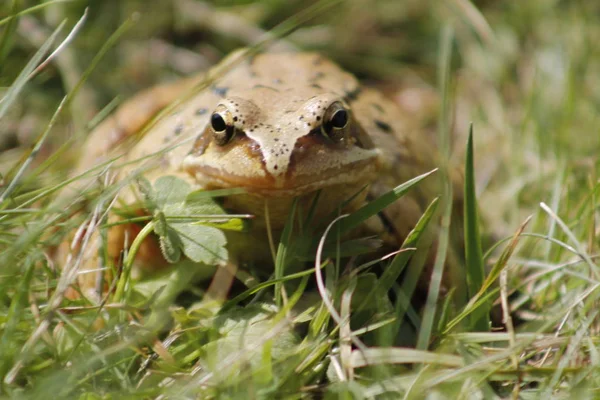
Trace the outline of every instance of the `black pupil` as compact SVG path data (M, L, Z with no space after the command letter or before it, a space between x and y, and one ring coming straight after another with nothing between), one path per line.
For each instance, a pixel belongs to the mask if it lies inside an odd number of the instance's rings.
M341 109L336 111L333 115L331 119L331 123L334 128L338 128L339 129L345 127L347 123L348 119L348 114L345 110Z
M220 114L216 113L213 113L211 117L211 123L212 127L215 132L221 132L225 130L227 126L223 118Z

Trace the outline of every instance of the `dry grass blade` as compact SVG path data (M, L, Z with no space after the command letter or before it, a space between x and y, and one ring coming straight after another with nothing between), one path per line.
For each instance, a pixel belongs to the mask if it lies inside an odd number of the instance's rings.
M568 227L562 219L544 203L542 201L539 206L554 220L567 236L571 242L574 244L578 254L588 265L590 269L591 275L596 279L600 279L600 273L597 265L593 261L589 255L581 242L577 239L575 235Z
M318 245L314 268L316 281L318 290L324 305L332 318L341 329L345 322L337 311L330 297L330 295L325 285L321 269L323 248L328 234L331 229L337 222L342 220L348 216L346 213L333 220L327 227L322 235ZM351 335L350 339L354 345L361 349L366 349L366 346L355 336Z
M33 78L37 74L39 73L73 40L83 26L87 18L88 8L86 8L83 14L72 29L67 36L59 45L32 73L28 78L29 79Z
M453 367L464 367L464 361L461 357L448 354L443 354L405 348L389 348L371 348L361 351L355 350L352 354L352 367L357 368L380 364L400 364L405 363L414 364L418 363L429 364L435 364Z

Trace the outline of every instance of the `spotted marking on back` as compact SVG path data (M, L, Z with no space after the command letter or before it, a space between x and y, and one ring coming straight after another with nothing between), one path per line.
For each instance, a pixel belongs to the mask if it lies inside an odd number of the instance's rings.
M393 130L389 124L383 121L375 119L374 121L377 126L378 127L383 131L386 133L392 133L393 131Z
M228 87L224 87L212 86L211 89L214 93L221 97L225 97L226 96L229 89Z

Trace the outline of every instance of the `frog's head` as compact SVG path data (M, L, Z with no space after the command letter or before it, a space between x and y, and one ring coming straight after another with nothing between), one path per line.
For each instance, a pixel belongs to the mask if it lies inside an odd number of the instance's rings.
M204 131L197 140L192 151L185 161L185 167L204 183L220 186L242 187L267 196L271 194L302 194L335 184L366 183L374 174L378 152L367 134L353 117L352 109L339 97L328 93L303 98L291 93L267 93L270 89L258 88L252 93L244 93L224 99L216 106Z
M327 202L337 205L358 192L374 179L377 171L380 153L357 119L351 106L352 95L358 92L358 83L355 78L339 69L334 63L324 60L315 67L312 62L318 56L302 54L296 56L288 54L257 57L237 75L233 74L218 83L227 92L213 108L191 151L184 161L184 167L205 188L243 188L249 193L264 198L291 198L308 194L322 189ZM304 66L310 60L312 69Z
M297 196L335 185L365 186L375 177L379 152L356 118L351 106L352 98L359 90L358 83L354 77L344 72L334 64L316 54L288 54L258 56L229 74L216 84L226 95L214 106L191 151L184 162L184 167L205 187L240 187L265 197Z

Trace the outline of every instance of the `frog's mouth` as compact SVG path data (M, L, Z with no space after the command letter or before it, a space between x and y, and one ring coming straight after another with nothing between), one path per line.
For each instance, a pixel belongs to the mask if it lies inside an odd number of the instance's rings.
M189 157L184 161L184 169L194 177L202 187L209 189L224 188L243 188L249 193L269 198L302 196L318 190L340 185L358 187L367 185L375 179L378 168L378 158L379 152L375 150L368 150L344 163L331 162L332 154L318 153L311 156L303 156L301 162L296 162L292 159L286 173L278 176L274 176L268 173L260 161L247 159L243 160L242 167L237 170L232 170L230 163L219 162L216 166L205 159ZM337 154L340 161L345 155Z

